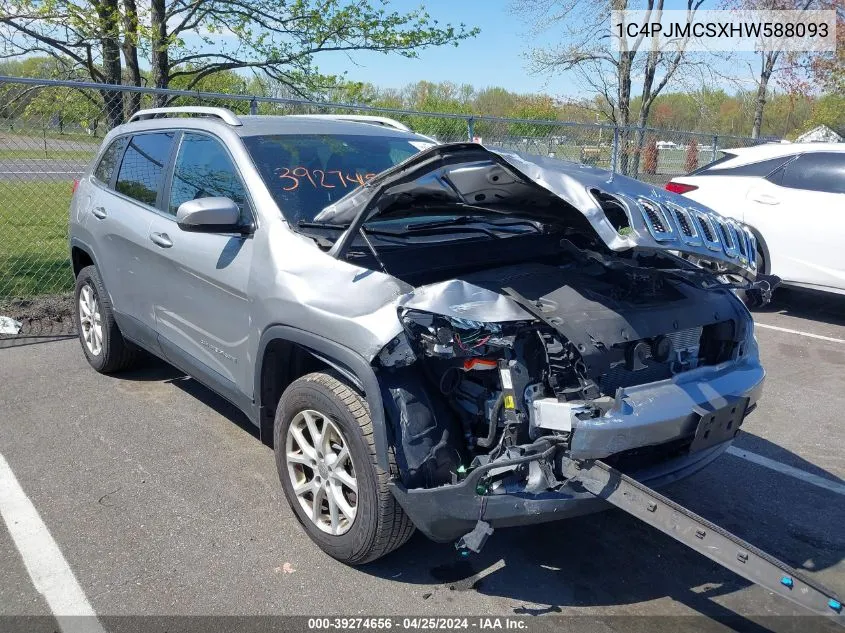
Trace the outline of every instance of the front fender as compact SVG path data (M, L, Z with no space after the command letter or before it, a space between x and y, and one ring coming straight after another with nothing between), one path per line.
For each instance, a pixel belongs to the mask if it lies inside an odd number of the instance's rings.
M358 353L336 342L300 329L284 325L272 325L265 329L260 339L256 357L257 365L254 380L254 389L261 427L262 437L266 437L265 433L272 435L272 428L265 429L265 421L262 412L266 403L262 403L261 379L266 348L273 340L284 340L300 346L308 350L317 358L334 368L363 392L367 402L372 422L378 465L385 471L389 470L387 430L382 399L378 380L370 363Z

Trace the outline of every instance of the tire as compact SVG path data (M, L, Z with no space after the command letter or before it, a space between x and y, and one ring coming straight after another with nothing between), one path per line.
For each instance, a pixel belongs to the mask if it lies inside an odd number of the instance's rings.
M98 372L108 374L128 369L137 363L140 352L138 348L124 339L115 321L110 301L96 267L92 265L82 269L76 278L74 319L84 353L89 364ZM91 315L92 305L95 313L97 317ZM86 305L89 312L85 315Z
M311 373L291 383L280 399L274 423L274 448L278 473L289 504L310 538L327 554L346 564L360 565L381 557L403 545L413 533L414 527L388 489L390 474L378 466L372 423L367 404L361 395L332 373ZM310 428L317 428L319 438L330 437L322 453L305 450L298 442L308 444L311 438ZM325 490L319 507L325 521L314 520L314 497L321 484ZM344 483L350 478L357 483L357 495ZM348 513L354 504L354 518L349 522ZM336 509L337 526L331 511L332 503ZM352 466L342 453L346 446ZM298 497L294 490L295 481L300 492ZM390 469L395 469L391 454Z

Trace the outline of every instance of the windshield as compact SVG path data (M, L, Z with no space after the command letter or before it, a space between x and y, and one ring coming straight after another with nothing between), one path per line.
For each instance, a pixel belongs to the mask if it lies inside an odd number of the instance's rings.
M247 137L244 142L267 186L286 219L293 225L312 221L315 215L326 206L338 200L379 173L401 162L433 144L422 140L392 136L348 135L274 135Z

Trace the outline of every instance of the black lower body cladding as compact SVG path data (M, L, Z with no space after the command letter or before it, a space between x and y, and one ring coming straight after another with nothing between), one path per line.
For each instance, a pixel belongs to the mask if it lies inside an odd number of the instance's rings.
M411 488L431 488L451 482L453 474L463 462L461 452L464 445L460 424L454 414L438 395L430 396L422 370L416 366L383 370L379 376L387 421L392 432L397 464L403 484Z

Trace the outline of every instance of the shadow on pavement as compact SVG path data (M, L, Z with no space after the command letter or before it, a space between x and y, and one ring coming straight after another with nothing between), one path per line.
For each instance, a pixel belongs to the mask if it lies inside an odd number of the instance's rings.
M497 530L479 556L460 560L451 544L436 544L417 533L409 544L387 557L361 568L368 573L400 582L431 586L433 591L473 591L512 600L514 614L556 613L563 607L614 607L669 597L708 617L735 622L739 615L711 599L749 587L749 582L621 511L615 510L536 526ZM839 527L845 519L845 508L836 494L726 454L701 472L664 490L667 496L704 517L797 568L815 571L831 568L845 558L845 534ZM788 452L764 439L746 434L758 446L768 445L768 455ZM743 602L743 612L770 613L768 606ZM740 617L743 630L768 630ZM783 600L773 595L763 600ZM840 479L825 472L833 482ZM843 593L845 585L833 588Z
M840 295L807 290L788 288L780 288L774 293L772 302L761 309L752 310L756 314L775 313L793 317L826 323L833 325L845 326L845 295Z

